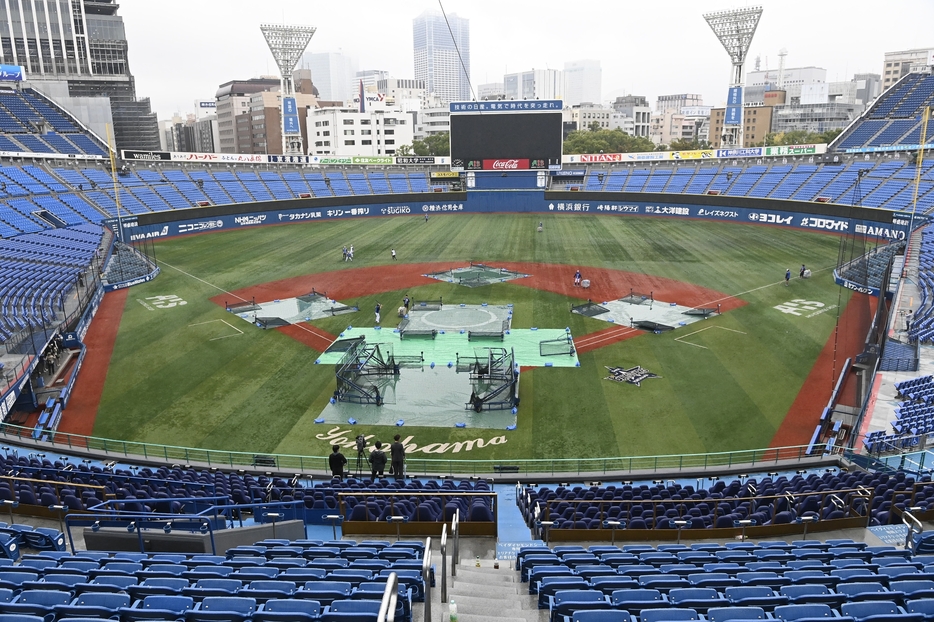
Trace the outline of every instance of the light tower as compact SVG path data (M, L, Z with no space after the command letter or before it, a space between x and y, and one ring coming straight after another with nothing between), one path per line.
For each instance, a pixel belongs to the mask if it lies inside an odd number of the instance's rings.
M703 16L731 58L732 64L729 93L725 111L722 147L743 147L743 103L744 65L747 53L762 13L762 7L750 7L704 14Z
M282 152L286 155L303 155L303 149L301 131L295 97L292 73L316 30L316 27L261 24L261 30L280 72L281 88Z

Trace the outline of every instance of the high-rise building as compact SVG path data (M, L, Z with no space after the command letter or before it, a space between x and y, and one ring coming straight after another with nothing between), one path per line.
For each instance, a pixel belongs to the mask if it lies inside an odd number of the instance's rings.
M563 73L559 70L547 69L541 70L531 69L533 70L516 73L506 74L503 79L504 95L505 100L550 100L563 99Z
M447 14L447 21L441 13L426 11L413 20L414 67L415 79L423 80L429 93L434 95L444 104L453 101L467 101L472 99L469 77L470 61L469 20L453 14Z
M112 125L117 149L159 150L160 145L159 127L148 98L138 98L128 60L128 46L122 17L117 14L119 6L115 0L9 0L0 4L0 63L26 66L28 85L41 92L70 112L84 124L103 137L106 125Z
M347 102L359 92L359 80L356 76L357 72L357 63L354 58L341 52L325 52L323 53L311 53L305 54L300 62L300 66L309 68L311 72L311 79L314 85L318 90L320 99L332 101Z
M917 71L925 67L934 65L934 47L891 52L886 52L884 56L884 66L882 76L882 91L895 83L903 76L913 71Z
M586 103L599 104L602 100L602 71L599 60L578 60L564 63L564 81L563 98L566 106L574 106Z

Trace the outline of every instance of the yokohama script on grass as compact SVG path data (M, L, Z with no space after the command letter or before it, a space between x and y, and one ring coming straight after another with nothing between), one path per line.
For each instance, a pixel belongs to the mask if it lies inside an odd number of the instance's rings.
M411 441L415 437L411 435L400 441L405 446L406 454L411 454L420 452L428 454L458 453L462 451L470 451L475 448L482 448L489 446L506 444L507 440L505 435L494 437L490 439L479 438L465 441L446 443L431 443L421 447ZM339 425L325 433L316 435L317 439L333 444L337 444L346 449L354 448L356 435L349 431L342 430ZM377 435L371 434L365 436L369 444Z

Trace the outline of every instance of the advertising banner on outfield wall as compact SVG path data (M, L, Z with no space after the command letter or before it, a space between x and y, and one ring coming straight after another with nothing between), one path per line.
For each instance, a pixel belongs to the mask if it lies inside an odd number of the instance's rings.
M562 156L562 162L566 164L585 163L610 163L689 160L706 159L721 159L798 156L822 154L827 152L827 144L817 144L815 145L799 145L707 150L652 152L615 153L593 154L571 154Z
M238 163L301 164L324 165L382 166L390 165L450 166L450 156L339 156L284 155L272 154L231 154L155 151L122 150L121 155L124 160L131 161L215 162ZM0 156L13 157L46 157L45 154L0 152ZM100 155L76 156L50 153L47 157L101 159Z
M214 208L212 216L176 222L141 226L136 217L125 218L122 223L125 234L132 240L168 237L274 224L378 216L406 216L442 213L554 213L595 217L642 216L730 221L738 223L776 225L802 229L847 234L851 233L880 239L903 240L910 223L908 218L895 213L891 225L858 219L764 209L706 206L676 203L653 203L594 200L548 200L541 191L509 191L473 192L466 200L449 199L443 195L426 194L423 200L400 203L382 203L295 208L225 215ZM198 210L186 210L186 216L197 214Z

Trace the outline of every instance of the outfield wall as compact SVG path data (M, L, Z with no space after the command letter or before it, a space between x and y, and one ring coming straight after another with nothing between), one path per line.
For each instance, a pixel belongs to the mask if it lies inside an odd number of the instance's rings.
M910 224L910 214L906 213L822 203L704 195L676 195L639 193L549 192L537 190L492 190L484 191L405 194L391 195L392 201L387 203L387 195L314 198L247 203L165 211L121 218L127 242L273 224L381 216L419 217L450 213L565 213L575 215L626 216L638 215L681 219L685 218L779 225L802 229L857 234L875 238L904 240ZM104 223L116 229L116 219L108 219ZM915 225L924 223L916 216Z

